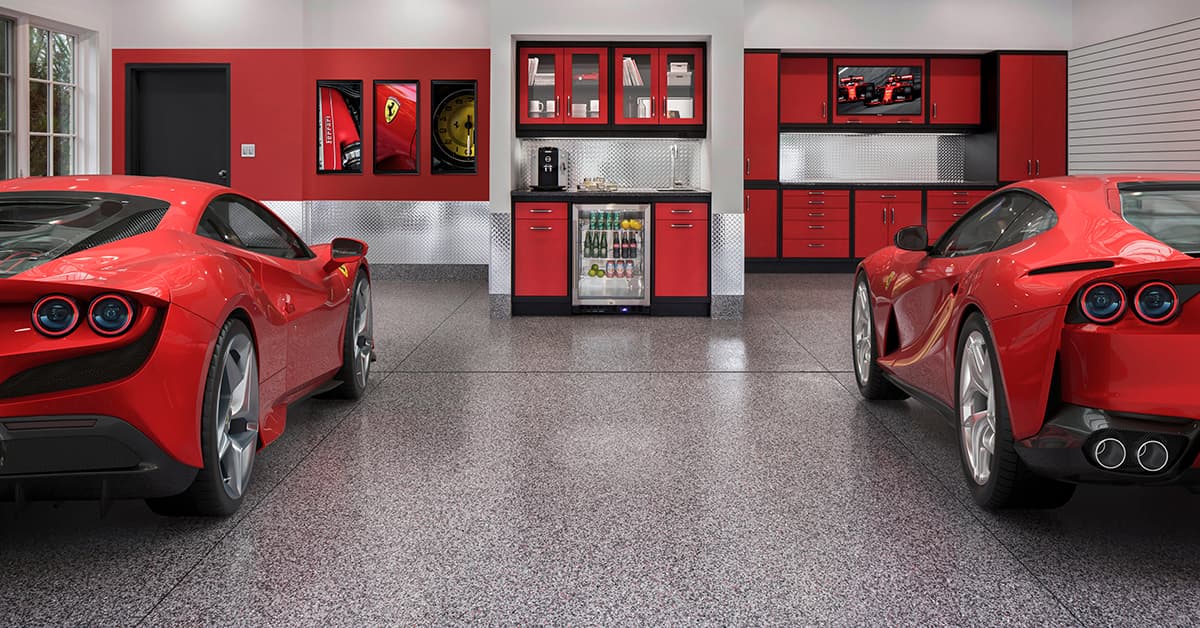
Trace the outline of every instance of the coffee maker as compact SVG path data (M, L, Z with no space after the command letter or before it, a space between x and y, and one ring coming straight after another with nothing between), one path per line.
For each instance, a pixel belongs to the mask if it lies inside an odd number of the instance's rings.
M540 147L537 152L537 167L536 183L532 186L534 190L562 190L566 188L567 182L567 154L556 147Z

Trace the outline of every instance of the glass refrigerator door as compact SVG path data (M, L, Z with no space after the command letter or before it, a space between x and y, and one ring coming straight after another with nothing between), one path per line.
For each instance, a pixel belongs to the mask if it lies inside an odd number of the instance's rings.
M573 305L614 306L649 306L650 246L650 205L573 205L572 250L575 288L572 301Z

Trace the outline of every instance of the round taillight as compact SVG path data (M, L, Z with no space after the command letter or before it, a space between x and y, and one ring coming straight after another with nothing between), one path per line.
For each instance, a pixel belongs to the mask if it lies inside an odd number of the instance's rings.
M1102 324L1114 322L1124 313L1126 304L1124 291L1118 285L1108 282L1100 282L1092 285L1085 289L1081 297L1080 304L1081 309L1086 317L1093 322Z
M127 298L117 295L103 295L94 299L89 307L88 320L90 326L98 335L113 336L124 333L132 325L134 316L132 306Z
M59 337L67 335L74 330L79 320L79 311L74 301L67 297L54 295L45 297L36 302L33 308L32 319L34 328L44 335L51 337Z
M1139 289L1134 299L1135 310L1139 317L1149 323L1165 323L1175 316L1179 309L1179 301L1177 293L1169 283L1154 281L1145 284Z

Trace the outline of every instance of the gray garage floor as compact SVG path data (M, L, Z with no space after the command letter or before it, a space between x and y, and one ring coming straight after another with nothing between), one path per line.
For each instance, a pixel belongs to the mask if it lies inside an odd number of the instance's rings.
M380 358L373 391L361 404L311 400L292 408L287 434L259 457L249 503L230 520L172 520L155 517L139 502L120 503L102 519L95 504L36 504L21 512L0 505L0 625L370 625L412 623L686 623L979 624L1194 625L1200 622L1199 499L1180 489L1083 488L1063 510L992 515L976 509L962 483L951 428L914 401L867 406L855 392L848 356L848 276L748 276L746 318L739 322L681 319L605 318L489 320L485 285L382 282L375 287Z

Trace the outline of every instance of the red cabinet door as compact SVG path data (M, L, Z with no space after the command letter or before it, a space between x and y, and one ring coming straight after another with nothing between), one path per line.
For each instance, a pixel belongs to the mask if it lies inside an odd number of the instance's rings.
M660 63L658 48L617 48L614 52L614 123L619 124L659 124L659 96L657 76Z
M563 120L561 103L563 94L562 80L565 73L563 52L562 48L521 48L518 57L518 68L520 75L518 82L519 121L523 124L561 124Z
M998 177L1000 181L1017 181L1025 179L1033 175L1034 148L1033 143L1034 106L1033 83L1034 59L1033 55L1001 55L999 59L998 96L999 100L998 117Z
M895 233L904 227L923 225L921 204L914 204L906 203L894 205L889 213L889 235L886 243L890 244L894 242Z
M981 63L979 58L935 58L930 59L930 71L928 79L930 99L930 124L974 125L980 123L981 113Z
M656 232L655 239L654 264L655 274L653 291L655 296L674 297L703 297L708 295L709 269L708 221L704 219L674 219L669 215L659 215L655 223Z
M790 58L786 57L779 60L779 117L781 123L804 124L820 124L829 122L829 64L828 59L823 57L803 58ZM751 97L747 94L747 101Z
M856 202L854 209L854 256L860 258L865 257L887 245L890 237L890 204L880 201Z
M771 258L778 257L778 221L777 192L773 190L744 190L745 249L744 256L750 258Z
M1033 57L1032 87L1031 92L1033 100L1032 155L1034 160L1033 177L1061 176L1066 174L1067 100L1066 96L1067 76L1066 56L1057 55L1038 55Z
M567 209L565 203L551 204L536 204L518 203L516 209L514 244L514 279L513 296L547 296L566 297L568 293L568 222L565 218ZM552 210L545 213L545 218L525 217L530 214L529 207Z
M659 65L655 81L658 85L659 105L659 123L666 125L684 125L701 124L704 120L704 61L703 50L698 48L664 48L659 50Z
M744 82L744 179L749 180L761 180L774 181L778 179L778 148L779 56L774 53L747 53L745 57Z
M564 67L562 86L564 99L563 118L566 124L608 124L608 50L604 48L566 48L562 56Z

